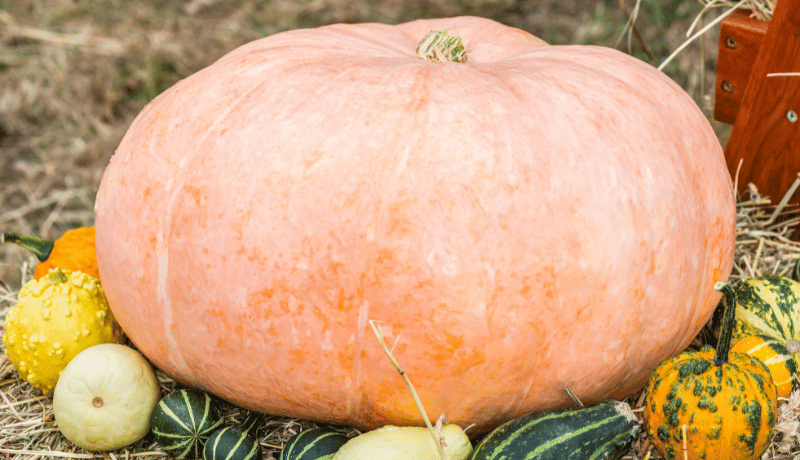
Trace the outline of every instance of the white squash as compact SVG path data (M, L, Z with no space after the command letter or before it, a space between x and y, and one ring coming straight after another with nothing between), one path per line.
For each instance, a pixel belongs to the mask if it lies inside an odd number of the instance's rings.
M151 414L160 397L160 386L150 365L139 352L127 346L109 343L92 346L82 351L72 359L61 374L55 388L53 403L54 414L60 431L69 440L76 445L90 451L104 451L118 449L138 441L149 431Z
M364 433L351 439L339 449L332 460L442 460L429 429L421 427L408 427L384 426L384 427ZM469 458L473 450L470 440L461 428L454 424L447 424L440 430L444 440L444 450L449 460L465 460Z

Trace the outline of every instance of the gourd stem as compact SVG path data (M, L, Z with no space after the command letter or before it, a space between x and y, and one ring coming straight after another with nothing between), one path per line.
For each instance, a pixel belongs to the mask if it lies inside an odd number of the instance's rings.
M714 363L718 366L728 362L729 353L732 337L735 319L736 303L736 298L733 288L728 284L724 282L717 282L714 287L717 290L722 292L724 300L724 309L723 320L717 347L714 359Z
M795 280L796 281L800 281L800 259L798 259L793 267L791 274L791 279Z
M449 62L466 63L468 58L460 37L456 36L452 36L448 34L449 27L441 31L431 31L420 41L416 49L416 54L418 58L436 63Z
M54 242L33 236L10 232L2 234L2 242L13 243L18 245L34 253L40 262L46 261L50 255L54 246Z

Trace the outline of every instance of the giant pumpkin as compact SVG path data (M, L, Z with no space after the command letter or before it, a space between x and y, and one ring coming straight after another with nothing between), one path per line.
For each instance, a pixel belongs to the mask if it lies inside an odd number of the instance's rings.
M712 287L731 270L735 219L732 186L717 138L700 110L678 85L650 66L614 50L588 46L549 46L530 34L485 19L462 17L391 25L337 25L285 32L244 45L179 83L151 102L133 123L104 173L96 201L96 243L100 274L116 318L137 347L161 369L181 382L257 411L369 428L387 424L421 423L416 406L369 328L368 320L379 321L397 358L412 377L427 410L480 432L527 412L571 403L566 386L586 403L625 396L641 388L659 362L683 350L710 316L721 295ZM428 31L444 31L462 39L467 62L440 62L414 53Z

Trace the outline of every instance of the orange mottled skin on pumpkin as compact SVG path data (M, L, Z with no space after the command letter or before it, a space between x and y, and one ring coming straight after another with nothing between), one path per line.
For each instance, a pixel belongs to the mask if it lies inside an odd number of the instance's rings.
M656 364L684 349L711 315L720 297L711 286L731 273L735 220L732 184L717 137L691 97L661 72L623 53L600 47L550 46L530 34L482 18L464 17L417 21L396 26L377 24L339 25L285 32L246 44L157 97L133 123L104 173L96 203L98 261L113 312L138 348L160 368L183 383L210 391L244 407L311 420L350 424L361 428L422 423L401 380L370 331L368 320L378 320L430 414L446 413L451 421L481 432L526 412L571 404L567 386L585 403L627 396L643 387ZM462 39L469 58L466 63L431 63L414 55L417 44L429 31L446 29Z

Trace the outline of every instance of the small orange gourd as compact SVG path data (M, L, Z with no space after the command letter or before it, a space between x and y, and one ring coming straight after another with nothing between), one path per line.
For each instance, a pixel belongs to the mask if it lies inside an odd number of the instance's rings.
M734 292L730 285L720 282L714 288L722 290L725 300L725 313L717 350L705 345L699 352L687 351L660 364L653 374L647 386L643 417L649 435L656 449L666 460L691 459L716 460L756 460L767 449L772 437L772 429L776 421L777 402L776 389L768 369L761 361L744 353L729 353L736 306Z
M53 268L59 268L74 271L80 271L93 277L99 279L99 272L97 266L95 244L95 227L80 227L66 231L56 242L29 235L9 232L2 234L2 242L16 244L33 252L40 262L37 266L34 273L34 279L38 280Z

